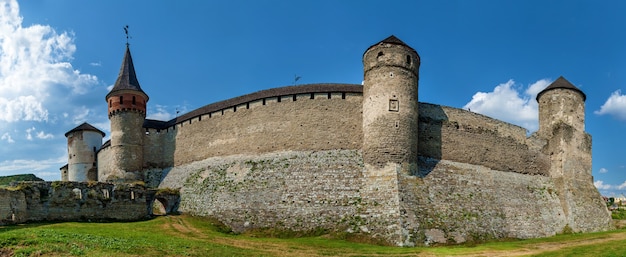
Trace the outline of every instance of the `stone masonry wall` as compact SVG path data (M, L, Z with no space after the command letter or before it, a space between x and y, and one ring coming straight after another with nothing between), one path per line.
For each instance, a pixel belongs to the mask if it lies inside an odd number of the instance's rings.
M181 196L180 211L195 215L216 217L239 232L247 229L268 227L304 231L322 228L331 230L339 228L357 230L361 224L358 214L362 199L359 192L362 184L362 161L361 152L354 150L332 150L328 151L290 151L256 155L240 155L225 157L216 157L175 167L170 171L159 187L181 188Z
M79 220L90 221L113 220L127 221L144 219L149 217L149 210L146 201L146 190L142 185L74 182L56 182L21 182L13 189L0 189L0 225L37 221L75 221Z
M363 189L363 185L375 185L380 176L372 176L364 169L361 151L351 150L332 150L327 151L291 151L270 153L261 155L240 155L208 158L204 160L174 167L168 172L160 187L181 188L181 198L180 211L194 215L215 217L239 232L256 228L273 228L300 231L322 229L365 233L397 245L407 246L443 243L458 243L498 238L529 238L550 236L563 232L567 225L571 227L561 207L558 188L549 176L498 171L486 167L420 156L420 168L430 170L424 177L407 174L396 168L397 176L386 178L397 181L392 185L384 181L376 188ZM592 231L606 227L589 224ZM393 207L381 212L379 206ZM399 204L386 204L380 201L391 201ZM585 213L594 213L590 208Z
M419 155L441 160L448 160L463 163L481 165L496 170L515 172L527 174L537 174L548 175L550 167L550 158L542 153L540 147L532 140L526 138L526 129L485 116L460 109L443 106L421 103L419 119Z
M162 152L149 150L144 158L150 162L157 160L166 160L163 164L168 164L167 160L173 157L173 165L176 166L216 156L224 156L238 154L257 154L277 151L300 150L361 149L362 140L361 107L362 95L353 93L315 93L312 100L310 94L302 94L294 95L262 99L197 117L161 131L158 135L151 130L147 137L161 137L162 139L144 140L149 143L159 143L163 145L152 145L151 148L163 148ZM151 156L162 154L162 156Z
M405 245L447 243L458 243L498 238L529 238L550 236L563 231L567 221L560 204L559 192L551 179L546 176L504 172L477 165L466 164L444 160L437 160L421 157L420 168L429 170L428 175L422 178L405 174L399 174L402 222L406 240Z

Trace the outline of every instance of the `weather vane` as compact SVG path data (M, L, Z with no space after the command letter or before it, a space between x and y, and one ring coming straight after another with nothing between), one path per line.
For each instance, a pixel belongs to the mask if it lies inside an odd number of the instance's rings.
M127 43L126 44L128 47L129 43L129 38L133 38L129 36L129 26L127 25L125 25L123 29L124 29L126 36Z

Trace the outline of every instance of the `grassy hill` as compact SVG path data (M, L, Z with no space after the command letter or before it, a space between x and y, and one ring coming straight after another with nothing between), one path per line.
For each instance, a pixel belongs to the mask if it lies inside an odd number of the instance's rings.
M96 223L70 222L49 224L45 223L34 223L15 226L0 226L0 256L299 256L368 256L372 257L387 256L567 256L626 256L626 230L620 229L608 232L560 235L547 238L523 240L510 240L464 245L406 248L382 246L351 242L332 235L292 238L271 238L256 234L236 234L222 232L218 225L207 219L181 215L179 216L162 216L147 221L115 223Z
M4 176L0 176L0 186L8 186L11 182L20 181L44 181L44 180L38 177L33 174L20 174L18 175Z

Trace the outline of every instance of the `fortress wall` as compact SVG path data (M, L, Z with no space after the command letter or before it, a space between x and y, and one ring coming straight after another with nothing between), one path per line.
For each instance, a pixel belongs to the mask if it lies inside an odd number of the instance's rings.
M305 231L323 228L331 230L371 233L376 236L404 246L440 243L459 243L467 241L497 238L528 238L550 236L563 231L567 221L560 204L557 188L549 177L494 170L483 166L423 158L420 164L432 170L427 176L421 177L398 173L398 188L392 189L382 187L377 191L381 195L398 195L399 209L389 210L389 215L377 216L367 211L378 204L363 193L364 177L362 154L356 150L332 150L327 151L294 151L278 152L255 155L236 155L221 157L213 157L171 168L159 187L182 188L180 211L194 215L216 217L237 232L257 228L272 228ZM400 224L396 231L385 234L390 224ZM406 238L405 242L396 242L397 238Z
M548 175L550 167L550 160L531 141L526 139L526 130L520 127L485 116L460 109L424 103L419 106L420 113L419 120L419 155L431 158L485 166L495 170L515 172L527 174L535 174Z
M566 218L561 207L557 188L550 177L498 171L486 167L443 160L421 160L432 166L432 171L424 178L400 174L401 212L403 216L404 227L413 242L430 244L435 243L459 243L467 241L497 238L529 238L550 236L562 232L567 223Z
M302 231L324 228L329 230L347 228L358 230L359 223L354 221L360 219L357 213L362 200L359 191L362 185L362 158L359 150L330 150L326 151L286 151L254 155L237 155L222 157L214 157L173 167L159 187L182 188L179 211L195 215L216 217L238 232L248 229L269 227Z
M148 128L144 140L144 168L167 167L172 166L174 158L173 154L175 145L176 130L172 129L160 129ZM197 122L196 118L193 122Z
M28 214L25 196L22 192L14 190L0 189L0 225L8 224L21 223L26 222Z
M362 144L362 119L361 108L362 96L358 93L325 93L299 94L291 95L265 98L237 105L177 123L174 127L169 128L167 132L175 136L172 142L164 140L161 146L155 144L151 147L165 147L162 158L173 155L173 165L179 165L216 156L222 156L238 154L258 154L278 151L297 150L360 149ZM159 159L154 156L149 159ZM173 143L173 147L166 144Z
M112 155L111 146L105 143L102 147L97 153L97 157L98 161L97 163L98 173L98 181L103 182L104 177L100 175L104 173L109 173L116 168L114 164Z
M0 225L37 221L67 221L90 220L94 221L103 220L119 220L124 221L144 219L148 217L148 207L146 201L146 192L143 186L124 184L92 183L77 182L22 182L14 189L0 189Z

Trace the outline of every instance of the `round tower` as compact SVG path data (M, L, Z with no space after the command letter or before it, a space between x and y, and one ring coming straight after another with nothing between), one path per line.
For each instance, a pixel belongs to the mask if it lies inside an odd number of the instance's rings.
M97 181L97 152L102 145L102 140L105 135L105 133L98 129L87 123L84 123L64 134L67 138L68 152L68 157L67 174L62 176L63 180L70 181L76 181L80 182L93 181Z
M411 164L411 167L417 167L418 143L418 86L420 58L417 52L393 35L368 48L363 55L364 75L363 102L363 156L365 164L382 167L389 163L404 164Z
M143 139L145 132L143 125L146 114L146 105L149 98L147 94L142 90L137 79L132 59L128 45L127 46L120 72L113 88L105 97L108 107L108 115L110 120L111 132L110 148L112 164L112 170L102 171L100 181L134 181L143 179L141 173L143 166Z
M564 123L579 131L585 131L585 104L586 96L583 92L561 76L537 95L536 99L538 103L539 113L539 132L545 135L551 135L553 126L559 123Z

